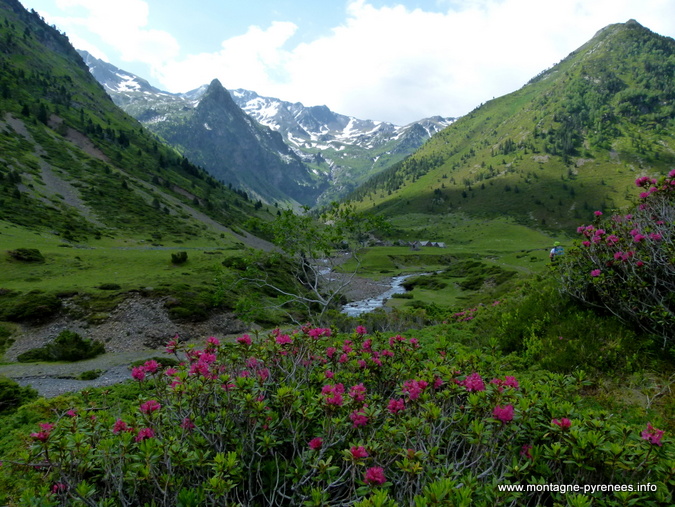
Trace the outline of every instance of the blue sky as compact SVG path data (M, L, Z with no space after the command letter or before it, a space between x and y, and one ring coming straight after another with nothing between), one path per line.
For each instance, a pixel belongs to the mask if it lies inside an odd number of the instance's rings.
M159 88L173 92L185 92L218 78L227 89L245 88L263 95L312 106L325 104L334 111L364 119L382 120L402 125L431 115L460 116L491 99L511 92L588 41L600 28L633 19L659 34L675 37L675 0L192 0L20 0L26 8L38 11L49 22L67 34L74 46L146 79Z

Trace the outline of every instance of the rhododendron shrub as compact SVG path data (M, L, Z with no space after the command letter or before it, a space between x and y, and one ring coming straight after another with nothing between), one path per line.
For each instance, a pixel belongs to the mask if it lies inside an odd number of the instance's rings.
M632 492L625 497L629 504L671 501L673 451L670 437L657 420L634 427L605 413L582 409L578 394L582 379L542 372L516 375L500 370L505 360L450 350L439 352L412 337L372 335L363 328L347 336L305 328L296 332L276 331L265 337L241 339L228 343L210 341L205 349L172 347L185 360L179 367L163 368L152 362L138 367L133 377L146 394L125 414L104 406L77 407L37 426L27 438L30 454L18 472L40 474L45 489L39 505L88 504L107 505L347 505L361 501L365 505L427 505L440 498L448 505L490 505L565 502L564 494L500 491L495 485L512 483L625 484L648 482L658 485L658 492ZM597 505L613 497L602 494Z
M588 304L606 309L624 321L636 326L644 331L662 337L664 347L672 344L675 313L675 169L660 180L642 176L636 180L636 184L642 191L633 210L626 214L618 214L608 217L599 215L596 223L586 226L580 226L577 231L583 238L576 248L572 249L560 265L562 276L563 290L572 296Z

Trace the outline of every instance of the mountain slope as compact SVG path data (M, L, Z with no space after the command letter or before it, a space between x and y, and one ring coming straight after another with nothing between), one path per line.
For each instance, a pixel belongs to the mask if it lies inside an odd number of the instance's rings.
M591 219L594 210L612 210L624 204L636 177L642 174L660 174L672 167L675 160L675 40L652 33L632 19L624 24L611 25L597 33L593 39L552 68L543 72L518 91L486 103L435 136L412 156L375 177L349 197L360 205L391 216L415 212L438 214L460 212L483 216L511 215L528 225L570 228L582 221Z
M293 103L259 95L251 91L239 89L230 92L235 103L254 120L280 134L291 150L285 157L295 157L311 171L314 188L320 189L320 196L313 193L312 183L300 182L301 192L305 204L330 201L354 189L369 177L403 158L418 148L432 135L452 123L452 118L432 117L401 127L383 122L358 119L334 113L325 106L306 107L300 103ZM152 130L163 135L165 131L177 132L199 106L202 98L210 86L206 85L185 94L172 94L152 88L145 80L80 51L92 73L106 89L117 104ZM243 185L256 192L269 197L269 189L260 189L255 181L245 181L235 178L234 173L242 173L250 177L248 168L239 169L236 162L230 164L228 170L214 164L207 164L209 140L193 141L199 143L203 158L191 151L190 158L205 160L204 166L219 177L226 176L228 181ZM228 130L235 130L223 124L224 131L218 142L227 143ZM237 129L254 130L240 121ZM306 197L312 198L314 202L308 203ZM264 175L261 180L266 181L269 175ZM191 135L198 135L199 129ZM280 151L278 147L271 151Z
M299 154L304 154L304 160L319 171L330 173L332 185L319 199L324 203L342 196L354 189L369 178L412 153L432 136L452 123L454 119L437 116L417 121L405 126L398 126L385 122L359 119L335 113L325 106L306 107L300 103L292 103L262 96L250 91L238 89L231 92L235 101L242 109L259 122L281 133L287 143Z
M214 80L206 89L198 104L178 121L163 121L150 124L151 128L192 160L204 166L217 179L249 189L266 200L283 201L290 198L302 204L311 205L325 184L325 179L315 177L308 168L285 144L279 134L259 124L244 114L218 80Z
M135 120L118 108L91 75L87 67L64 35L51 28L35 13L29 13L16 0L0 0L0 201L0 219L26 227L55 231L66 239L81 239L94 236L133 237L156 235L170 235L175 238L192 239L206 229L216 232L226 232L224 225L241 223L257 211L245 195L230 191L194 164L161 143Z

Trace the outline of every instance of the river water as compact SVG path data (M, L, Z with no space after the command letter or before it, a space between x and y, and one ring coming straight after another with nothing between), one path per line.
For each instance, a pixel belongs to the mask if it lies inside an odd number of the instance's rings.
M342 312L352 317L360 316L361 314L371 312L376 309L384 306L385 302L395 294L401 294L406 292L406 290L402 284L408 278L415 276L419 276L421 274L411 274L398 276L392 278L390 288L378 296L362 300L349 303L343 306Z

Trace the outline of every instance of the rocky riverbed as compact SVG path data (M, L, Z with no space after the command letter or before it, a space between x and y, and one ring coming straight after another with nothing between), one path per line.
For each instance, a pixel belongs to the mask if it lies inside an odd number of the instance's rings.
M183 341L201 343L211 335L222 339L249 331L249 327L229 313L216 314L204 322L180 323L171 320L163 300L132 295L116 307L104 322L96 325L71 317L67 311L48 323L37 325L21 325L14 337L16 342L6 351L4 358L9 364L0 365L0 374L12 378L22 385L30 385L37 390L41 396L50 397L91 387L100 387L120 382L130 378L129 364L137 360L164 355L164 344L178 335ZM106 353L93 359L71 363L16 363L17 356L26 351L43 346L64 330L73 331L88 339L99 340L105 344ZM378 281L355 276L346 295L350 301L355 301L375 297L391 287L391 278ZM100 370L104 372L97 379L88 381L76 380L77 375L89 370Z

